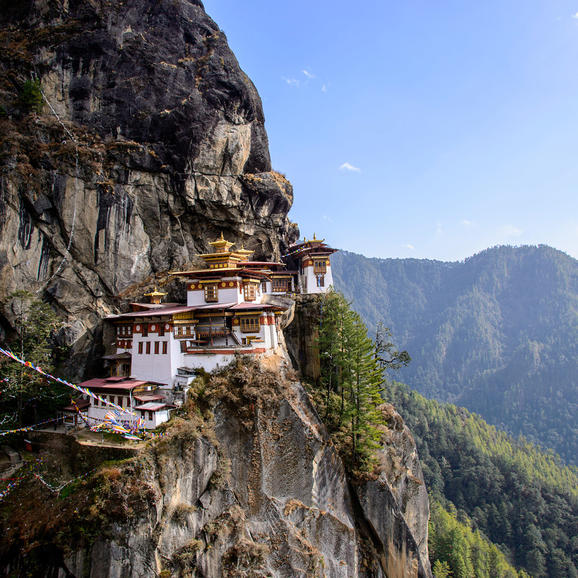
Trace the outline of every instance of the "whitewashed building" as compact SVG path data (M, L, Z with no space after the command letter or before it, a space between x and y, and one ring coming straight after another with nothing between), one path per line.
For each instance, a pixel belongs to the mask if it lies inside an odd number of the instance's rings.
M210 371L229 364L235 354L266 356L276 352L280 343L280 319L286 309L269 296L289 295L298 292L317 293L327 291L332 284L329 256L335 251L316 238L293 245L284 263L248 260L252 252L244 249L231 250L233 244L222 237L210 243L215 251L200 256L205 262L206 268L171 273L187 281L187 304L161 303L165 294L156 290L146 295L151 302L132 304L132 311L109 318L116 328L115 352L105 358L111 368L111 377L104 380L91 380L82 384L90 389L113 390L112 397L122 399L137 411L149 429L168 419L171 408L184 402L186 391L198 368ZM106 411L91 400L89 415L99 419ZM157 398L144 400L138 397L143 391ZM286 263L294 264L295 270L288 270ZM139 384L134 392L130 384L134 382Z

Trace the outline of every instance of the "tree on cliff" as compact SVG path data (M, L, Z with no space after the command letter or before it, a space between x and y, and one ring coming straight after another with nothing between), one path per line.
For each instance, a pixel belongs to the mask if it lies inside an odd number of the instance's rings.
M313 396L335 443L352 471L365 472L372 470L374 452L379 446L384 421L380 409L382 402L380 392L384 377L375 348L359 315L352 310L341 293L330 292L325 296L322 306L319 342L321 377L317 388L313 389Z
M54 367L54 351L52 337L59 324L56 315L49 305L35 298L30 292L20 291L11 294L3 305L3 311L6 318L10 319L15 333L1 345L12 351L22 359L30 361L47 372L52 372ZM49 382L40 374L21 365L3 356L0 360L0 424L14 423L20 425L26 421L38 419L39 414L47 414L54 410L67 391L66 387Z

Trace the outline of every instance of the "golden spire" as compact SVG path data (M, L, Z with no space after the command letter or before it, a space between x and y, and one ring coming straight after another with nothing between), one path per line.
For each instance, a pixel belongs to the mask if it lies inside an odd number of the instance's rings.
M230 248L235 244L224 239L223 232L221 231L220 238L216 240L209 243L210 245L214 247L216 252L228 252Z
M158 291L156 285L154 291L144 294L145 297L150 297L150 303L153 304L160 304L162 300L163 297L167 295L167 293L162 292Z

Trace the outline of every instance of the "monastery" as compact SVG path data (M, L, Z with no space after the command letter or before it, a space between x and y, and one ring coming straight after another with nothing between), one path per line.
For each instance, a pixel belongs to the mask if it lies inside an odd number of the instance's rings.
M228 364L236 353L263 357L275 353L281 342L281 319L291 305L290 296L300 293L311 294L327 292L333 284L330 257L336 250L315 237L293 244L281 262L251 261L252 252L243 248L232 250L234 243L221 237L210 243L213 252L200 255L206 266L201 269L174 272L170 274L187 280L187 304L161 302L166 294L156 290L146 295L148 302L131 304L133 311L107 318L116 328L115 353L104 358L110 369L110 377L92 379L79 384L101 397L132 411L136 419L140 418L147 429L154 428L169 419L171 410L185 402L187 391L198 369L210 371ZM85 411L89 422L102 422L111 407L92 398Z

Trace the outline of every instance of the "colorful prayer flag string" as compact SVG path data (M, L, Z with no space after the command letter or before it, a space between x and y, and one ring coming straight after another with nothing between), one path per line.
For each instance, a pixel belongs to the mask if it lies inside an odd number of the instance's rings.
M72 388L104 404L108 405L121 412L130 415L135 415L133 412L114 403L94 393L88 389L59 378L47 373L39 367L35 366L32 362L23 360L19 358L12 352L4 349L0 346L0 353L10 358L24 366L34 370L49 379L55 381Z

